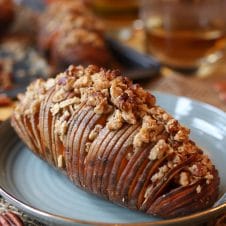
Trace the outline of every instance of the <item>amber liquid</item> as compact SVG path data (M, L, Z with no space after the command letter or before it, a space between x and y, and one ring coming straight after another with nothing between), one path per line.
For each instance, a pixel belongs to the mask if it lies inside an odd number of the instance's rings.
M190 26L189 29L184 29L179 26L175 26L169 30L165 29L161 23L156 26L147 26L147 51L157 58L163 63L170 66L178 68L194 68L199 66L201 62L208 58L212 57L212 61L216 58L219 51L225 48L226 44L226 39L225 32L213 26L203 29L192 29Z
M105 22L107 31L108 30L115 29L119 29L127 26L131 26L132 22L136 19L138 18L139 6L139 1L137 0L92 0L91 3L92 8L96 15L97 15Z

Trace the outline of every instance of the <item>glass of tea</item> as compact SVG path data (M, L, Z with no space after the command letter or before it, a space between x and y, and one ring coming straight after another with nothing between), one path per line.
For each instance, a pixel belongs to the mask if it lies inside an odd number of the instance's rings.
M197 69L201 64L210 62L212 63L218 60L223 55L222 53L226 46L226 0L142 0L141 7L141 18L143 19L146 35L146 51L152 55L165 65L175 69Z
M139 15L139 0L90 0L90 4L94 12L105 22L107 31L112 33L112 30L117 31L130 26L132 25L133 21L137 19Z

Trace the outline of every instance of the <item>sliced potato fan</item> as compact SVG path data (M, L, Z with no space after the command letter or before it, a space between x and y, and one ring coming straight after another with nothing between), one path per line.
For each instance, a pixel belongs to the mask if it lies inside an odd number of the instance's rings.
M217 199L219 187L219 178L218 173L211 161L195 143L189 137L190 130L182 125L162 108L156 105L155 97L151 94L121 75L117 70L110 71L92 65L86 68L79 66L71 66L64 72L59 74L55 79L37 80L28 87L26 93L19 96L19 100L12 117L12 125L20 137L36 155L65 173L73 183L83 189L120 205L133 209L138 210L161 217L168 218L186 215L210 207Z

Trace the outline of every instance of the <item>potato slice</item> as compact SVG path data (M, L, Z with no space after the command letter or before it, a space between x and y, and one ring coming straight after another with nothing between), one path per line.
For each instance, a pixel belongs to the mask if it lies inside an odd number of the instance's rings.
M98 135L97 137L91 145L88 153L84 161L85 166L84 169L85 174L84 175L85 180L84 181L85 188L89 190L90 191L92 191L92 180L93 172L97 162L96 161L96 156L98 155L99 147L105 140L110 132L108 128L104 127Z
M65 136L64 141L62 142L57 132L55 132L55 128L53 129L52 130L52 138L54 142L52 142L53 153L55 153L55 155L56 163L57 167L64 171L66 170L66 166L65 164L66 158L65 156L66 152L65 148L64 143L66 143L66 133ZM68 119L64 119L67 120L68 125L70 125L69 123L72 117L73 113L76 113L80 107L79 105L78 109L74 110L74 108L67 107L66 109L69 113L70 115ZM72 92L70 92L67 98L72 98L74 97L74 93ZM57 115L59 116L56 117L56 122L61 116ZM56 125L55 122L54 123L53 121L54 125ZM68 132L68 127L67 130Z
M148 146L147 148L141 149L140 152L138 150L137 157L135 153L131 158L128 164L132 163L132 165L128 172L124 182L124 184L122 184L120 192L121 200L123 199L123 201L124 205L128 206L128 203L130 199L129 194L129 190L133 188L135 181L133 184L133 180L135 180L139 175L140 171L142 172L146 165L148 164L149 160L148 158L150 150Z
M84 131L92 118L96 114L89 108L88 107L86 112L84 112L84 117L81 117L80 120L78 120L76 127L77 127L75 133L74 131L75 135L73 140L72 151L73 149L72 165L73 163L72 172L74 181L81 186L80 184L79 171L79 167L80 149L80 144L83 134Z
M55 93L56 92L53 92L50 97L46 104L46 106L44 110L44 123L43 132L44 138L43 138L46 145L45 156L46 159L49 163L54 165L55 167L55 164L53 156L54 156L51 149L52 145L51 134L53 123L53 116L50 109L51 109L52 105L52 101L51 100Z
M50 152L47 150L51 147L50 146L48 138L50 136L46 137L46 126L47 128L49 124L48 119L46 116L46 112L47 104L50 98L52 97L55 90L55 87L54 87L48 91L45 98L41 103L40 110L39 119L39 123L40 135L41 139L43 142L45 149L44 147L43 158L47 161L49 160L47 152Z
M46 103L47 103L49 99L52 95L55 90L55 87L52 88L47 92L43 101L41 102L39 114L39 127L41 138L44 142L44 133L43 129L44 131L44 127L45 123L44 125L45 118L44 116L46 107ZM46 147L46 144L45 145Z
M70 179L72 180L72 174L71 163L72 153L71 155L72 150L70 146L72 143L70 138L73 137L72 131L74 127L74 123L81 113L82 111L86 106L85 104L80 104L79 106L71 116L69 120L68 121L68 128L64 144L65 150L64 148L64 153L66 168L66 170Z
M100 182L99 187L100 190L102 195L106 196L107 199L109 195L110 187L108 190L109 179L109 175L111 175L112 169L114 165L115 159L117 156L119 152L124 151L123 146L128 146L130 145L132 141L130 142L128 142L128 140L133 132L138 128L138 125L133 125L126 129L126 132L122 131L123 133L121 136L119 133L119 137L115 137L117 142L113 143L108 147L112 148L108 150L110 151L104 153L103 159L105 159L106 158L108 162L103 170L102 175Z
M139 126L133 126L129 131L126 137L125 137L125 141L120 148L120 150L117 146L113 148L115 149L112 153L113 158L112 168L109 170L112 172L108 172L110 176L109 177L107 181L103 186L104 188L107 184L107 187L109 199L116 199L115 195L115 191L117 186L117 184L121 175L125 169L129 161L128 156L128 154L132 152L133 150L132 144L134 136L138 132L139 128ZM124 140L124 137L122 137L123 138ZM105 181L104 179L103 182Z
M185 215L186 211L191 211L193 210L189 208L187 208L191 203L194 208L194 197L198 195L196 189L198 185L202 184L200 180L196 183L185 187L180 187L168 193L163 196L161 196L155 200L155 201L147 211L148 212L153 214L157 213L161 213L163 217L165 215L174 216L175 212L179 210L181 215ZM165 206L164 203L168 203ZM186 208L183 207L187 206L186 207Z
M39 152L40 156L43 156L44 150L44 144L41 139L40 131L39 126L40 124L39 119L40 105L37 112L38 113L32 114L30 119L33 133L37 144L39 149Z
M117 202L121 202L126 203L128 200L128 195L125 190L124 192L126 193L121 193L123 192L123 188L125 184L128 186L130 186L131 181L137 171L137 167L135 172L134 170L133 172L133 167L136 163L137 159L141 165L144 157L148 156L148 153L145 153L148 151L144 151L147 149L140 149L133 154L129 160L128 163L122 173L116 187L115 197L117 198ZM127 188L128 190L128 187Z
M154 183L153 184L153 189L150 189L150 190L147 197L142 204L141 209L146 212L150 207L154 201L164 193L168 191L164 190L167 189L167 186L176 175L180 172L190 163L195 160L196 155L193 155L181 163L171 169L161 178Z
M120 129L121 130L116 131L112 131L101 145L99 148L99 150L96 157L96 167L93 174L94 174L92 178L92 189L94 193L99 194L100 194L100 189L102 178L105 168L106 165L108 165L108 154L112 149L114 145L118 142L120 137L127 131L128 127L129 126L125 126Z
M190 185L186 186L180 186L171 190L167 193L155 200L155 201L146 212L154 214L158 213L161 216L165 218L173 217L178 216L178 214L182 215L186 215L206 208L212 206L218 196L217 192L214 192L217 185L219 185L219 178L215 168L213 168L211 174L217 179L211 181L209 187L205 186L206 182L205 179L200 179L196 182ZM197 191L198 186L200 187L200 191ZM195 202L195 200L199 200L199 202ZM205 205L208 203L208 206Z
M148 167L148 171L145 171L143 176L142 177L145 181L139 187L139 183L135 188L133 194L131 195L131 199L135 199L137 204L137 208L138 206L139 210L144 200L145 193L148 187L150 186L151 182L151 178L164 163L169 158L175 154L173 153L167 155L161 159L153 161L151 161L151 165L150 170Z
M56 116L52 116L52 125L50 133L51 145L50 150L51 148L52 157L54 162L54 166L56 167L58 166L57 161L56 147L57 143L56 145L56 139L55 139L57 135L56 129L55 126L56 122L59 118L59 115L54 115Z
M26 115L24 115L23 118L23 123L28 135L29 135L30 138L33 143L33 144L35 148L34 150L37 155L39 155L39 150L38 143L37 143L33 132L31 123L29 117Z
M31 148L31 150L35 151L36 149L35 145L33 141L28 133L28 132L24 124L24 116L19 116L19 118L17 119L19 127L23 130L23 132L25 135L26 139L25 139L28 144L29 148Z
M103 115L99 115L95 114L94 116L88 124L83 134L80 144L80 150L79 167L79 173L80 183L84 188L84 177L85 159L88 153L86 152L88 151L86 146L88 142L89 144L90 142L90 146L93 141L91 141L89 139L89 135L92 130L93 130L96 125L101 125L103 128L105 124L107 119L108 114Z
M76 185L79 185L79 183L76 177L76 175L74 175L74 171L77 166L75 160L76 162L76 156L74 156L78 153L75 153L74 148L73 150L74 139L77 139L77 131L79 126L83 119L90 110L90 107L88 106L84 106L78 113L77 117L71 122L73 125L73 127L70 134L68 134L69 138L69 141L67 149L71 151L67 154L69 154L69 157L70 161L68 161L69 165L68 169L71 170L68 172L71 178Z

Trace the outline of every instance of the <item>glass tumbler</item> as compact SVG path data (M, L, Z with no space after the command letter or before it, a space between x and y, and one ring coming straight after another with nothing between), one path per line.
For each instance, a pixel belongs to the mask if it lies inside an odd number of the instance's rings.
M226 45L226 0L141 0L140 15L144 23L144 27L146 35L146 51L152 55L165 65L177 69L193 69L197 68L204 63L212 63L216 61L221 57Z

